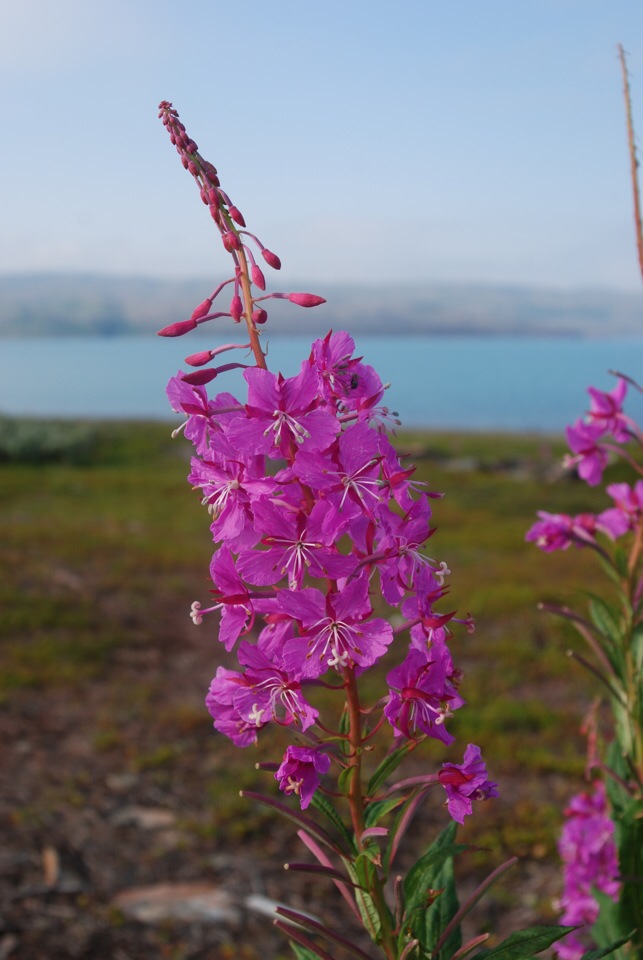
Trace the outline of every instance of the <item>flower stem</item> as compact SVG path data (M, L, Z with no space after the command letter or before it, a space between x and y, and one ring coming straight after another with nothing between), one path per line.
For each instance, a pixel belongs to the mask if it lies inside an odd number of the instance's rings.
M252 350L256 361L256 365L262 369L267 369L264 355L259 340L259 334L252 318L253 308L254 303L251 291L247 260L244 250L242 249L237 253L238 257L240 273L240 284L242 292L244 304L244 314L247 326Z

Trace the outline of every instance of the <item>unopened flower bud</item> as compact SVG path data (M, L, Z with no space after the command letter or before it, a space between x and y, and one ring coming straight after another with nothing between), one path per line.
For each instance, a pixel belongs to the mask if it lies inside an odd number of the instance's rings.
M203 161L203 166L204 170L208 177L212 179L217 177L217 170L215 166L211 162L206 160L207 161Z
M212 298L207 298L195 308L191 316L190 320L197 321L202 318L206 316L209 312L212 306Z
M220 216L219 211L217 206L210 204L209 209L210 214L213 220L218 224L220 223Z
M217 374L217 370L213 369L209 369L205 370L198 370L191 373L183 374L180 376L182 381L195 386L204 385L216 378Z
M191 139L186 142L185 147L188 153L195 154L198 150L198 145Z
M289 301L300 306L308 308L316 306L326 302L324 298L308 293L291 293L287 295Z
M209 350L205 350L191 355L185 358L185 361L188 365L197 367L205 364L213 358L213 351Z
M251 275L252 281L259 289L264 290L266 289L265 277L262 271L256 264L252 264L251 271Z
M230 308L230 312L233 319L238 323L240 322L243 312L243 307L241 299L236 293L231 300Z
M242 227L246 227L246 224L243 216L237 207L231 204L228 209L230 215L234 221Z
M186 157L181 157L181 160L182 164L187 171L189 164L189 163Z
M222 239L224 246L229 253L240 249L241 245L238 237L233 231L228 231L222 235Z
M167 337L178 337L196 328L197 324L195 320L191 318L188 320L180 321L169 325L158 331L156 335Z
M256 308L252 314L252 319L255 324L264 324L268 317L267 311L262 308Z
M189 173L193 176L197 176L199 169L197 165L194 161L189 161L187 169Z
M211 205L218 207L219 205L219 195L217 189L213 187L208 190L208 198Z
M261 250L262 255L265 261L272 267L277 270L281 269L281 262L278 256L266 248L264 246Z

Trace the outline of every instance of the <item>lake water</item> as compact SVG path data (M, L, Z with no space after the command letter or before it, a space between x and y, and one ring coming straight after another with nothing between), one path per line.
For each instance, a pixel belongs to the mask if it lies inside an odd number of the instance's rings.
M399 414L405 426L485 430L559 432L587 409L586 387L592 385L607 391L616 383L607 371L614 368L643 381L643 340L476 337L356 337L357 353L377 369L383 381L392 383L384 401ZM80 418L175 419L167 404L164 388L168 378L177 372L185 355L217 344L201 335L166 340L152 335L148 337L82 338L40 338L0 340L0 414ZM293 376L310 350L310 339L303 337L271 337L268 358L269 368ZM244 384L239 371L233 371L209 386L209 393L226 390L242 398ZM632 390L628 410L640 420L643 416L643 401ZM234 358L224 354L222 364Z

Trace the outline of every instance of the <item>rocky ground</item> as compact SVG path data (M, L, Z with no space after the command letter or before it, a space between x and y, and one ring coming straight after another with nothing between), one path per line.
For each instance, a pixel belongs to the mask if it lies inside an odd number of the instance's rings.
M3 788L0 803L0 960L133 960L159 958L183 960L275 958L290 955L280 933L272 927L270 915L276 900L331 918L334 924L348 928L349 918L335 912L333 893L285 872L281 866L290 856L300 860L291 823L247 806L243 818L229 772L227 746L211 729L202 706L202 692L212 668L212 651L199 633L167 611L160 619L166 639L117 650L103 676L72 690L20 691L0 711L0 742ZM501 934L543 918L533 913L557 890L557 865L535 847L515 871L521 895L506 895L478 913L478 922ZM514 778L502 784L505 813L527 788ZM444 817L437 809L418 821L413 844ZM244 786L257 786L249 754ZM476 870L463 881L465 889L473 886Z

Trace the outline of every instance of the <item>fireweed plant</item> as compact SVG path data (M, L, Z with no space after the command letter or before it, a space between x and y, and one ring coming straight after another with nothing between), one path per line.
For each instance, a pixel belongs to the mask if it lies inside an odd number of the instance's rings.
M634 381L619 375L616 387L608 393L589 387L590 407L587 416L566 429L571 452L565 460L590 487L599 485L611 457L625 459L635 478L635 483L617 482L608 484L605 490L613 503L599 514L553 515L543 511L526 536L544 551L566 550L570 545L593 551L612 583L610 599L590 594L587 617L567 608L544 603L542 607L567 619L576 627L589 648L590 659L577 653L571 654L598 679L609 707L607 717L594 706L583 728L588 737L587 790L571 799L559 845L563 866L562 922L581 926L555 947L562 960L577 960L591 941L602 948L621 939L620 957L643 958L643 478L643 436L637 424L622 409L629 388L642 391Z
M162 336L180 336L210 321L227 318L247 330L247 337L185 358L192 371L172 377L167 390L172 409L187 416L181 428L196 448L188 479L207 507L215 550L210 568L212 603L192 605L193 621L213 620L226 651L236 650L239 669L217 668L205 702L217 729L241 748L256 743L263 727L276 724L292 733L281 762L256 764L272 774L283 799L244 791L242 795L281 812L297 824L299 837L316 863L288 863L290 871L306 871L329 879L370 937L375 953L367 954L340 930L289 909L278 907L276 922L301 960L332 957L319 940L354 957L418 958L523 957L543 950L567 931L559 927L532 928L513 935L495 950L479 952L487 933L462 944L461 920L513 860L497 869L461 907L454 892L453 857L466 848L455 843L455 830L476 802L498 795L476 744L466 745L462 763L444 762L437 771L396 779L398 764L427 740L450 746L449 716L465 704L459 692L461 673L454 665L448 644L454 623L473 631L473 620L438 608L448 592L448 567L422 552L431 533L431 494L411 479L415 468L401 464L386 427L398 422L383 403L384 388L376 371L354 355L354 340L344 331L315 340L296 377L268 371L260 337L270 299L284 299L308 309L325 301L309 293L268 293L259 260L278 271L280 259L246 229L244 218L221 187L216 168L202 157L170 103L162 102L159 114L233 261L233 272L188 317L159 331ZM451 821L405 875L397 873L395 857L421 803L435 790L442 791ZM209 397L205 386L229 369L243 367L248 396L242 400L225 391ZM391 665L379 696L367 702L364 691L365 674L391 653ZM321 689L337 706L322 718L315 694ZM245 359L213 366L209 363L232 350ZM396 627L375 612L384 607L395 612ZM219 308L213 305L228 289L230 300Z

